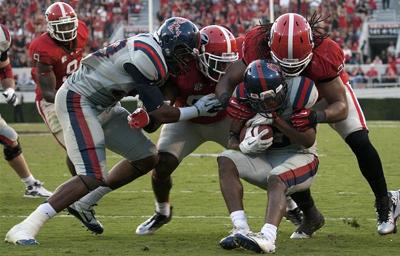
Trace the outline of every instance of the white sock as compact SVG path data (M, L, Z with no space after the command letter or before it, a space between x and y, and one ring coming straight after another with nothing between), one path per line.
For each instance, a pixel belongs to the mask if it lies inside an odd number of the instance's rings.
M26 187L31 186L36 182L36 179L32 176L34 175L31 175L25 178L22 178L21 180L25 185Z
M155 204L156 208L156 212L157 212L163 215L168 216L170 215L170 206L169 202L166 202L160 203L156 201Z
M245 231L249 231L250 229L250 228L247 222L247 218L245 213L244 210L238 210L240 211L235 211L230 214L233 226L238 229Z
M100 186L83 197L78 201L78 202L86 204L87 206L91 206L95 204L105 195L112 191L112 189L108 187Z
M271 224L267 223L262 227L261 232L267 239L274 242L275 243L277 232L277 227Z
M54 217L57 213L52 206L48 203L45 203L38 206L35 211L32 212L21 224L28 226L29 230L33 237L35 237L37 233L38 233L40 229L50 218Z
M288 210L286 211L293 210L298 207L296 203L291 197L287 197L287 203L286 210Z

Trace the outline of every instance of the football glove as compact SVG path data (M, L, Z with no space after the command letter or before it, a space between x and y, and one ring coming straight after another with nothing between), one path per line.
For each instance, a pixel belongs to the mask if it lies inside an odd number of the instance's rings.
M248 120L245 124L245 126L249 127L253 127L261 125L271 125L274 121L272 114L270 117L262 116L261 114L257 113L255 116Z
M199 116L216 116L218 112L222 109L222 106L218 99L217 99L215 94L211 93L211 94L206 95L201 98L197 101L195 103L193 106L196 107Z
M234 119L241 120L247 120L254 116L256 114L255 113L251 108L244 104L240 103L236 97L231 97L227 110L228 115Z
M302 110L298 111L291 116L291 122L294 128L298 130L299 131L304 131L312 127L315 127L317 123L317 113L314 111L310 109L300 109Z
M267 129L262 131L257 135L253 137L251 133L252 129L247 129L246 132L245 137L241 143L240 142L239 147L242 153L248 154L253 153L261 153L263 152L270 147L273 143L273 137L263 140L262 137L268 133L269 132L271 132Z
M15 90L12 88L8 88L2 93L5 98L6 102L9 104L16 106L18 102L17 101L17 97L15 93Z
M137 108L134 112L127 117L128 123L131 128L135 128L138 129L146 127L150 122L150 118L147 112L144 108Z

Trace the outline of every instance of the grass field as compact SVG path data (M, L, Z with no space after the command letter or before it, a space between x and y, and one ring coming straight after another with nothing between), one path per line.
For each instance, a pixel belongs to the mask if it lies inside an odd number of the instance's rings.
M219 189L216 158L193 155L184 160L174 174L174 186L171 197L174 208L174 219L153 236L140 237L134 234L137 225L153 213L154 203L149 174L106 196L96 208L97 214L105 227L105 231L102 235L94 236L83 228L78 221L62 212L42 229L37 238L41 244L36 247L23 248L0 242L0 256L17 255L41 256L52 255L184 255L246 255L254 253L242 250L226 251L218 247L218 241L228 233L231 228L229 218ZM317 179L312 188L317 205L325 216L326 224L311 240L293 241L288 238L295 228L289 223L284 221L280 226L276 255L400 255L400 234L381 237L376 232L372 193L361 175L354 157L347 145L327 126L321 125L318 134L318 145L320 157L320 166ZM40 124L13 125L19 133L24 154L35 176L45 182L48 189L54 189L62 182L68 179L69 175L64 164L64 152L55 142L51 135L38 132L46 132L46 128ZM5 161L0 159L0 240L4 237L7 231L31 212L43 200L22 198L24 187ZM372 122L369 123L371 139L381 156L389 189L400 188L400 122ZM262 226L266 202L266 192L245 183L245 205L250 224L254 231L258 231ZM213 143L206 143L194 153L200 154L221 152L222 148ZM121 158L109 151L108 158L108 166L113 164Z

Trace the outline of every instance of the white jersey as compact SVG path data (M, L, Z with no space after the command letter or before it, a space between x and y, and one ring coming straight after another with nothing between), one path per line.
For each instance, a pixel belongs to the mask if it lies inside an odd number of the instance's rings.
M281 110L278 114L281 118L290 123L290 118L293 113L301 109L305 108L309 109L315 104L318 98L318 91L312 80L305 77L294 77L286 80L288 88L287 95L284 105ZM267 150L287 150L300 151L306 153L312 153L316 154L316 149L315 144L311 147L307 149L300 145L292 144L288 137L287 137L277 129L273 128L274 136L273 145ZM235 91L234 96L240 98L245 98L245 91L243 83L237 87Z
M81 62L81 67L68 78L69 89L87 98L96 105L107 107L111 106L133 91L139 86L145 86L152 83L157 84L161 83L166 80L168 72L166 63L162 53L162 49L151 34L141 34L126 39L118 41L85 57ZM135 79L124 69L124 64L128 63L133 64L138 72Z

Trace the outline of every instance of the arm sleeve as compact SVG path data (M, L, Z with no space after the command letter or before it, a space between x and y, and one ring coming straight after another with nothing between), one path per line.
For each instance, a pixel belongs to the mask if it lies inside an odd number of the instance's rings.
M46 65L54 65L51 63L53 63L50 52L41 50L37 48L36 43L31 43L30 47L29 48L29 56L31 59L33 64L35 65L39 62Z
M147 78L138 70L136 66L130 63L125 63L123 66L127 73L131 75L135 82L135 86L134 91L138 94L140 99L143 103L147 111L150 112L160 107L164 103L164 98L158 86L152 85L153 81L152 81Z

